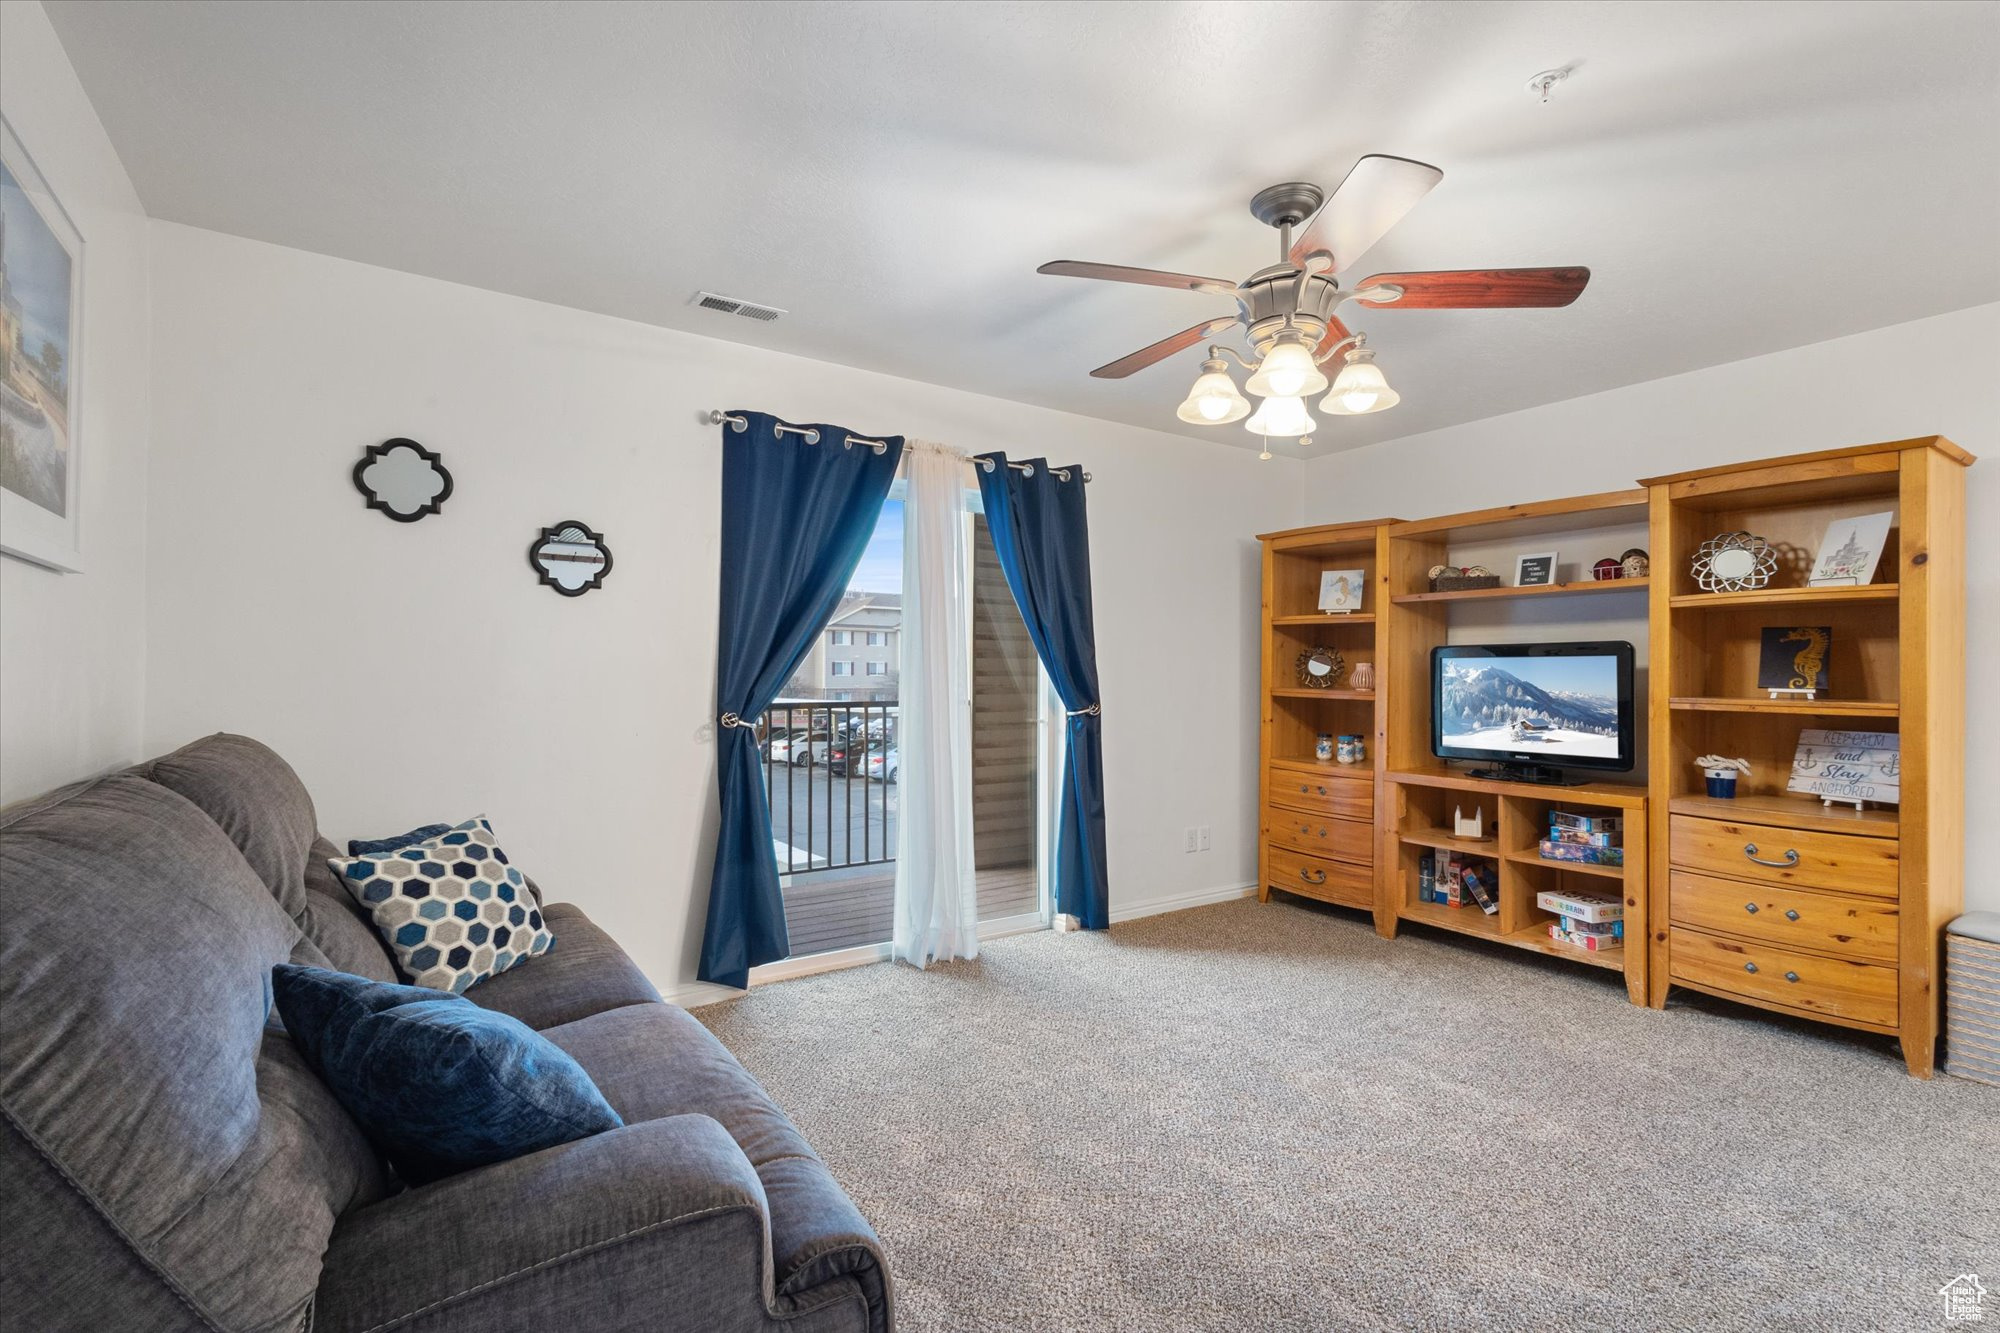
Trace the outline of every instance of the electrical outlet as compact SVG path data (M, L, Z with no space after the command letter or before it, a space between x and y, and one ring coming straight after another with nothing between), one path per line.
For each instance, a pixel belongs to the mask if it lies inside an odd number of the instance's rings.
M1198 827L1198 850L1204 852L1210 850L1211 831L1209 826L1204 825Z
M1198 829L1190 826L1184 829L1184 853L1195 853L1198 849Z

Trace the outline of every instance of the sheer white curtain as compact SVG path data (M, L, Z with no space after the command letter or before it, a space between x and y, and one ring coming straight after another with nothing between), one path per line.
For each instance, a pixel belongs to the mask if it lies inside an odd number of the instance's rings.
M893 944L894 956L924 968L929 961L977 957L977 913L971 795L971 666L964 456L932 443L910 440L903 453L908 482L905 503L903 613L898 750L900 800Z

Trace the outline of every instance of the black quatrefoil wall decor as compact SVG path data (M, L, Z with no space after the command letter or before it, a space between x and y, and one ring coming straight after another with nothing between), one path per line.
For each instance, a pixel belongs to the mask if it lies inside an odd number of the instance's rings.
M601 535L579 521L565 520L544 528L529 549L528 556L542 583L564 596L576 597L602 585L612 566L612 556Z
M353 482L366 498L368 508L380 511L393 520L408 523L438 512L453 492L453 478L443 465L439 454L410 439L398 437L367 447L352 471Z

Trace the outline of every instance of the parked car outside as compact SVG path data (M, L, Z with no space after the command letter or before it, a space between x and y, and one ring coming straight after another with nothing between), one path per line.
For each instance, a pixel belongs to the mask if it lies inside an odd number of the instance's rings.
M814 731L809 734L797 732L771 745L771 762L801 766L818 763L822 764L827 761L830 748L830 738L825 731Z
M877 750L871 749L868 760L867 777L893 784L898 781L899 767L899 754L895 747L891 746L885 749Z
M798 728L778 727L772 729L763 744L764 757L768 760L782 762L778 757L779 750L789 738L803 730Z
M846 777L851 769L857 776L868 777L868 762L884 748L880 741L867 742L857 734L852 741L834 741L826 764L831 774Z

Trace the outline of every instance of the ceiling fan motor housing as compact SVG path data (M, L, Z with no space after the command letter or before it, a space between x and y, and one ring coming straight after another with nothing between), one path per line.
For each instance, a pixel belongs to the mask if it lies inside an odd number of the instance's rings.
M1247 338L1260 356L1266 354L1287 326L1297 331L1308 345L1315 345L1323 338L1343 295L1332 279L1318 274L1307 275L1302 282L1298 270L1284 264L1258 271L1238 287L1238 295L1243 304Z

